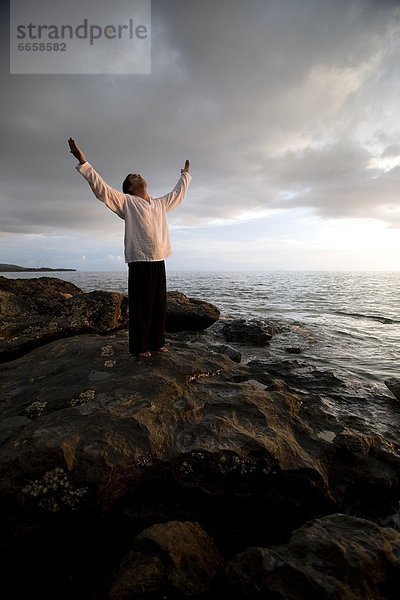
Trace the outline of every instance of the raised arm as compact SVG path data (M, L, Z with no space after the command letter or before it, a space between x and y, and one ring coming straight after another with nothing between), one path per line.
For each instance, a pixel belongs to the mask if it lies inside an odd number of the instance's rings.
M157 199L165 203L167 212L171 211L181 204L186 194L188 188L191 181L192 177L189 172L190 170L190 164L189 160L185 160L185 167L181 171L181 175L177 183L172 191Z
M69 143L70 151L80 163L75 167L81 175L87 180L95 196L107 206L122 219L125 219L124 208L126 200L125 194L113 188L107 184L87 160L82 150L78 147L73 138L69 138L68 143Z

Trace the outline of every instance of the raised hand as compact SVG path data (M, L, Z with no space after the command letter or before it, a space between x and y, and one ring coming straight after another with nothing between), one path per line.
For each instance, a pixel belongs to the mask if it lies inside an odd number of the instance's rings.
M182 170L181 168L181 173L185 172L189 173L190 169L190 163L188 159L186 159L184 168Z
M68 141L70 149L70 151L73 155L80 163L81 164L85 164L86 160L85 156L81 149L78 147L73 138L69 138Z

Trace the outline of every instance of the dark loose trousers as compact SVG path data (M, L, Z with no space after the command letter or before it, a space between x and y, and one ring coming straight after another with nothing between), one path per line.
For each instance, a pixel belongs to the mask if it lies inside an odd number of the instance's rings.
M165 260L159 261L136 261L128 263L128 288L129 310L129 353L134 354L151 350L157 350L165 344L166 301L166 281Z

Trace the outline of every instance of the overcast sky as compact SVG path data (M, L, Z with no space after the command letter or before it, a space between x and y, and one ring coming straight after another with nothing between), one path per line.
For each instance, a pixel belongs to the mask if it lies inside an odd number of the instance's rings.
M174 255L167 259L168 269L236 270L315 269L338 270L400 270L400 1L374 0L152 0L152 56L151 75L9 75L8 15L2 8L1 96L0 235L0 262L32 266L69 267L81 270L126 270L123 249L124 222L94 197L87 183L75 170L76 161L68 151L67 137L74 137L92 164L112 187L120 188L127 172L143 173L152 196L165 194L175 186L186 158L191 160L192 182L183 204L169 215ZM125 15L130 0L114 0L115 11Z

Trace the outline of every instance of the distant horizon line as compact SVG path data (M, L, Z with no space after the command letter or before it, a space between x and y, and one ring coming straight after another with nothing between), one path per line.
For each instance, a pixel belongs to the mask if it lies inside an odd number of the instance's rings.
M247 270L233 269L167 269L168 272L206 272L225 273L246 272L250 273L271 272L350 272L355 272L396 273L400 272L400 269L321 269L257 269ZM81 273L126 273L127 269L112 270L98 269L85 270L75 269L67 270L70 272ZM40 271L5 271L1 273L19 273L23 272L40 273ZM65 272L65 269L61 268L59 270L55 267L50 267L54 270L51 272Z

